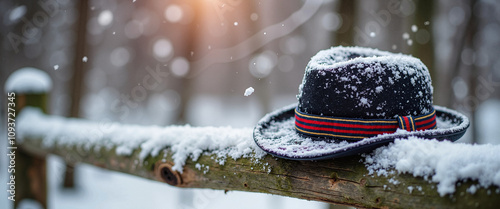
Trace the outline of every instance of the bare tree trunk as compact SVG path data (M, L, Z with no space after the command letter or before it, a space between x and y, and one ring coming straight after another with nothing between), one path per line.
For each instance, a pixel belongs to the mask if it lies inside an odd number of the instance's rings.
M86 68L86 62L83 61L83 57L86 56L86 31L88 15L88 0L80 0L77 7L79 12L78 19L76 27L76 37L75 52L75 56L73 60L73 70L74 72L70 83L71 85L70 89L71 97L71 101L69 117L79 117L80 107L80 101L83 91L83 82L85 74Z
M255 95L258 97L259 103L261 107L261 115L264 115L272 110L271 106L272 94L272 89L271 89L269 84L270 80L270 75L267 76L262 78L260 78L255 81L255 85L260 89L258 94ZM249 26L249 30L254 31L259 31L261 25L258 23L262 23L262 21L257 21L255 22ZM248 3L250 8L254 10L258 10L259 6L260 3L258 3L253 1ZM255 52L254 55L262 53L265 48L266 47L263 47ZM262 42L262 39L256 41L261 42ZM266 19L275 19L271 17ZM267 17L263 17L264 20Z
M342 24L335 34L334 45L354 45L354 26L356 22L357 18L356 5L356 0L340 0L338 8L338 12L342 19Z
M474 36L478 29L479 21L477 17L471 12L469 20L469 24L467 28L465 43L466 48L471 49L475 52L474 45ZM476 64L472 63L467 67L469 71L468 79L469 95L472 98L477 98L477 80L479 75L478 68L474 65ZM471 142L476 143L478 138L478 134L477 127L474 123L477 119L476 110L479 104L474 103L469 105L465 103L465 107L470 107L470 116L472 120L470 132L471 134ZM474 5L476 5L477 0L471 0L469 8L473 8ZM478 101L477 99L473 101Z
M439 94L441 96L437 98L437 104L438 104L450 107L457 101L453 93L452 84L452 80L459 72L461 68L462 64L461 59L461 55L464 49L466 49L466 44L465 44L468 34L473 29L474 25L472 18L472 14L462 28L457 30L456 38L454 41L453 48L452 52L454 52L451 56L450 65L448 65L449 69L444 71L440 76L442 79L440 83L437 84L442 86L437 89L441 91ZM475 0L471 0L469 8L471 8Z
M465 49L473 49L473 38L478 28L478 18L471 12L462 29L458 29L453 50L451 61L450 69L444 72L440 75L441 81L437 84L441 86L437 89L440 90L439 97L436 97L437 101L437 104L441 104L450 107L454 106L458 102L453 92L452 83L453 78L458 75L462 68L463 69L467 70L468 79L465 80L468 82L469 92L468 98L477 98L476 92L477 84L477 78L479 74L473 63L469 66L464 66L461 56ZM478 104L464 104L465 111L469 111L472 121L476 120L476 109ZM476 128L473 122L469 131L472 137L472 142L476 142L478 136ZM472 8L476 4L477 0L470 0L468 5L465 7ZM442 101L444 97L445 101Z
M188 122L187 118L187 114L188 106L190 100L193 95L193 79L195 79L191 76L196 70L197 66L191 65L187 75L179 79L178 88L179 86L180 103L179 107L178 114L175 120L177 124L184 124ZM201 11L199 7L193 5L193 19L184 33L185 35L183 42L185 43L180 50L184 50L179 55L185 58L191 63L193 62L193 57L191 52L195 50L197 43L197 30L201 21L200 16Z
M69 117L80 117L80 101L83 94L83 85L85 76L86 66L86 61L81 60L86 56L86 46L87 42L86 35L86 31L88 15L88 0L80 0L77 6L79 12L78 17L76 28L76 33L75 56L73 59L73 75L70 84L71 85L70 90L71 100ZM72 188L75 186L74 177L74 165L66 165L64 180L63 185L66 188Z
M416 40L412 48L412 54L419 59L428 67L429 71L434 83L439 83L439 78L437 75L435 68L435 63L434 42L432 38L433 30L432 32L432 27L423 24L427 21L432 22L434 12L435 2L431 0L420 0L416 2L416 10L414 24L418 27L419 31L416 32ZM424 43L418 43L420 39L424 39L426 35L430 36L428 42Z

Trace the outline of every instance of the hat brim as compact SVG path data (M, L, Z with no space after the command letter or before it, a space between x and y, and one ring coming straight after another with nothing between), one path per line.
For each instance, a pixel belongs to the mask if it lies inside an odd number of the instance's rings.
M430 139L456 141L465 134L466 130L469 126L469 120L465 115L441 106L433 105L436 111L437 129L410 132L401 130L388 134L383 134L357 141L349 141L333 139L318 138L307 136L300 134L295 131L294 110L298 104L292 104L270 113L261 119L256 126L253 133L254 140L258 146L266 152L274 156L287 159L298 160L318 160L342 157L370 151L378 147L386 145L392 142L396 139L404 139L410 137L416 137Z

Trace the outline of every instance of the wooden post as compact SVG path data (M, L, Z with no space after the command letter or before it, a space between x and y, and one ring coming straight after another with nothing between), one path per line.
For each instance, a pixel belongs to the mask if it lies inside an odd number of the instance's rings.
M11 75L5 85L10 87L6 88L7 97L8 117L7 122L17 124L13 126L7 125L15 129L8 129L9 135L7 151L10 156L8 175L9 183L13 183L14 187L9 185L9 199L14 200L14 208L19 208L23 200L30 199L38 202L42 208L47 208L47 187L46 164L45 157L32 155L20 146L18 135L16 131L18 128L16 118L20 113L24 107L29 106L40 108L43 112L47 112L48 97L47 92L51 85L49 80L44 80L49 83L43 83L37 86L38 78L32 79L38 74L46 77L41 80L49 78L44 72L31 68L31 71L21 76L25 72L15 75ZM41 89L32 89L39 87ZM31 88L26 88L27 85Z
M15 152L15 181L16 183L14 208L18 208L19 204L26 199L33 199L40 203L43 208L47 208L47 192L46 161L44 157L38 157L29 154L20 147L16 149L8 150ZM15 98L16 108L16 114L19 114L23 107L28 106L39 107L46 113L47 93L41 93L39 94L16 94Z

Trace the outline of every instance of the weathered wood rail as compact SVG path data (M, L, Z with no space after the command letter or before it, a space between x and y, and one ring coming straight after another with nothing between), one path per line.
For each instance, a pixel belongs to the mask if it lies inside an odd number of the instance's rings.
M140 161L140 148L135 149L130 155L121 155L116 153L116 147L108 148L91 145L90 149L83 151L80 147L57 144L50 146L43 146L43 137L27 137L19 141L20 150L23 156L17 159L20 166L16 172L18 188L15 205L25 198L36 199L46 207L46 191L45 156L49 154L60 156L69 164L86 163L111 170L157 181L167 183L173 186L189 188L208 188L228 191L233 190L274 194L304 199L351 206L362 208L498 208L500 204L500 195L495 192L496 187L478 189L474 195L465 191L471 186L478 183L473 181L463 182L457 185L457 191L452 195L441 197L436 189L436 184L408 174L395 174L388 177L370 176L359 156L347 157L332 160L314 161L296 161L280 159L267 155L259 159L252 157L243 157L235 160L228 156L223 166L219 163L213 154L203 154L195 161L188 159L181 173L173 170L173 152L169 147L165 147L156 157L149 156ZM27 105L45 107L46 96L42 94L18 95L16 97L17 109ZM397 185L391 184L390 179L400 181ZM209 170L200 169L200 165L209 166ZM409 186L420 189L409 190Z
M172 170L172 152L167 148L164 152L167 156L165 161L162 154L155 157L149 157L140 163L136 163L140 150L136 150L131 156L124 156L118 155L113 151L107 151L103 148L99 150L94 150L82 155L82 152L74 148L63 146L57 146L51 149L41 149L42 139L27 139L21 146L29 153L42 157L50 153L63 157L70 163L87 163L100 167L149 179L164 182L174 186L190 188L208 188L224 190L235 190L266 193L352 206L362 208L497 208L500 204L500 197L495 193L488 195L486 189L479 189L473 196L465 191L473 182L463 183L457 187L457 192L451 196L440 197L436 190L436 184L405 174L399 174L394 177L377 177L369 176L365 166L360 161L360 157L348 157L334 160L316 161L296 161L277 159L268 155L262 159L242 158L235 160L228 158L223 166L218 164L211 155L203 155L195 162L188 160L182 174ZM197 163L210 166L210 170L205 173L203 169L196 168ZM411 193L406 187L410 186L421 187L421 192L416 189ZM389 182L390 178L396 178L400 182L397 186Z

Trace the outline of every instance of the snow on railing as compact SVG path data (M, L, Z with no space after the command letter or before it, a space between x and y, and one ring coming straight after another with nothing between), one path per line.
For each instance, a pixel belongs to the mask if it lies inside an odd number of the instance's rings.
M45 115L37 108L25 108L18 118L19 136L20 143L25 138L42 138L44 147L51 148L57 146L70 146L87 151L93 148L104 148L108 151L114 148L117 155L130 156L134 150L140 149L139 160L143 160L149 156L156 157L164 149L170 147L174 164L173 170L181 172L186 160L190 157L195 162L203 152L204 153L217 156L217 161L223 166L226 157L230 157L236 160L241 157L248 156L259 158L265 155L252 140L252 129L247 128L237 129L229 127L191 127L190 125L161 127L157 126L149 126L127 125L115 123L101 123L78 119Z
M407 139L399 139L389 146L380 148L375 151L371 154L367 154L364 161L370 174L388 177L390 172L409 173L416 177L423 177L431 182L438 183L437 190L441 196L452 194L456 191L456 184L464 180L477 180L477 184L471 185L466 191L474 195L478 188L487 188L491 186L497 187L493 192L500 195L500 145L494 145L488 144L480 145L476 145L460 143L454 143L447 141L425 140L414 137ZM411 184L407 187L411 190Z

